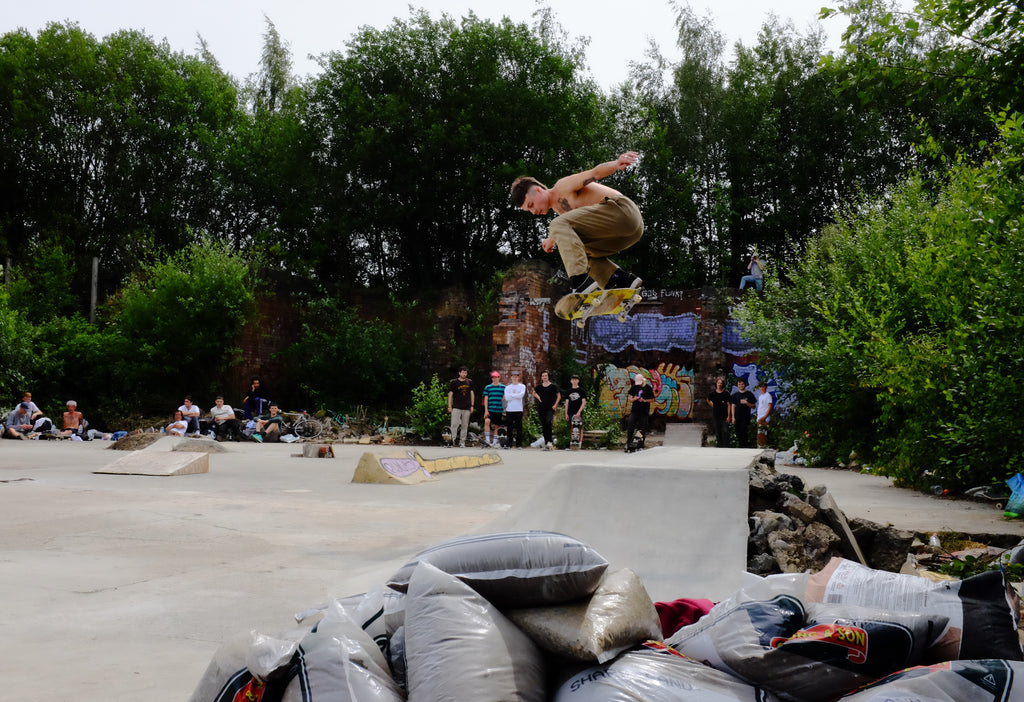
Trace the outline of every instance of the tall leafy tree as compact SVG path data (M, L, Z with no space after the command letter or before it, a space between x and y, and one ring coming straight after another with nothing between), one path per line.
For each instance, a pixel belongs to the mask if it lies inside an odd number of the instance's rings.
M79 257L100 256L103 261L108 290L151 249L178 250L193 238L190 231L217 228L221 201L217 176L222 144L220 137L237 117L236 91L232 81L202 60L172 52L165 43L158 44L139 32L121 30L100 42L74 24L51 24L34 38L21 31L0 36L0 121L5 137L0 148L0 176L4 193L0 223L5 248L17 258L25 242L40 236L55 236Z
M604 121L596 86L578 78L579 64L559 46L548 43L524 25L483 21L470 14L459 23L446 16L434 21L424 12L414 12L409 20L399 20L384 30L365 28L349 42L347 52L329 55L324 71L311 88L308 122L321 139L321 214L313 250L319 278L341 285L386 285L401 290L439 287L445 284L487 279L511 259L537 255L537 223L510 208L507 189L514 177L530 170L541 176L589 166Z

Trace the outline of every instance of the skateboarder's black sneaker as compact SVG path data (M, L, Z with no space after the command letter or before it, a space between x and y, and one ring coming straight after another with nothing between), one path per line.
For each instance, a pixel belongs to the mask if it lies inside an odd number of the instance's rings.
M570 294L577 294L584 295L599 289L600 287L597 282L592 279L588 274L580 274L569 277Z
M635 289L641 287L642 280L638 277L619 268L612 275L607 282L606 289Z

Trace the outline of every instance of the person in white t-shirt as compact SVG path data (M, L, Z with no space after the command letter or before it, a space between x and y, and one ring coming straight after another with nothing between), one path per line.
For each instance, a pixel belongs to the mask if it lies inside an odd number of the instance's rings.
M526 393L526 386L520 382L520 374L518 370L512 370L510 383L505 387L504 394L505 415L507 430L507 448L511 447L522 448L522 432L524 401Z
M760 393L757 398L756 412L757 414L757 443L758 447L762 448L767 446L768 432L768 423L773 407L773 400L771 395L767 389L767 382L763 380L759 384L758 388Z
M173 421L163 429L165 433L183 437L185 434L188 427L188 423L183 417L181 410L176 410L174 413Z
M201 410L198 406L194 405L191 396L186 396L184 400L183 405L178 408L187 424L187 433L193 436L199 436L200 432L199 418L201 414Z
M211 416L213 420L213 429L215 437L219 441L228 440L241 441L241 428L236 416L234 409L229 405L225 404L223 396L216 396L215 405L211 410Z

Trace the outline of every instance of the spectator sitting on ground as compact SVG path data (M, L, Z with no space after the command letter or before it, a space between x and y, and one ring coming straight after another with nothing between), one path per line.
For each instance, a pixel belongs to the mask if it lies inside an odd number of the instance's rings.
M269 407L269 411L267 416L256 419L256 432L252 435L253 439L259 442L279 442L283 425L283 417L280 416L277 404L271 403Z
M21 402L27 404L30 418L33 422L43 416L43 412L39 408L32 400L32 393L25 391L23 395Z
M164 428L163 433L184 437L189 424L184 418L182 412L179 410L175 410L172 422Z
M178 408L187 424L187 433L193 436L200 436L200 431L199 418L201 414L201 410L198 406L194 405L191 396L185 396L183 405Z
M28 440L32 427L32 423L29 403L21 402L14 410L10 412L6 421L3 434L4 438Z
M60 434L65 437L77 436L84 440L90 439L86 431L88 423L84 418L83 414L77 410L77 402L73 400L69 400L66 404L67 410L63 415L63 430Z
M241 437L241 429L234 410L231 406L224 403L223 396L216 396L215 405L211 410L211 415L213 419L213 429L216 440L220 441L227 440L239 441Z

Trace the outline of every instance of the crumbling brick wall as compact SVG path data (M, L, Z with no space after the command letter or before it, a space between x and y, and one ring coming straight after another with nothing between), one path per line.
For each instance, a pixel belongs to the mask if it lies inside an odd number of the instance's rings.
M539 381L540 372L555 367L559 351L568 347L569 323L556 317L553 305L565 291L565 285L555 279L556 271L546 263L537 261L520 264L506 275L499 304L499 322L493 330L493 367L503 373L503 382L508 382L508 371L518 368L522 374L522 380L529 388Z

